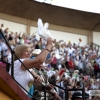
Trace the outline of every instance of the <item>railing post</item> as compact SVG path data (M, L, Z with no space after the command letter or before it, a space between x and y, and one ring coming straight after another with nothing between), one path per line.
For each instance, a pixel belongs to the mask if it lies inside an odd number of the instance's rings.
M1 59L3 62L3 51L1 49Z
M11 65L11 76L14 80L14 53L12 49L11 54L12 54Z
M83 83L83 88L82 92L83 100L85 100L85 88Z
M9 69L11 64L9 63L8 62L7 60L6 71L9 72Z
M11 75L14 80L14 74L13 70L14 60L14 53L11 47L3 34L2 30L0 28L0 33L2 36L2 37L10 50L12 55L12 60L11 64L12 62L11 69ZM3 53L2 52L2 54L3 54Z
M46 86L44 86L44 100L46 100Z
M65 100L68 100L68 96L67 87L65 90Z

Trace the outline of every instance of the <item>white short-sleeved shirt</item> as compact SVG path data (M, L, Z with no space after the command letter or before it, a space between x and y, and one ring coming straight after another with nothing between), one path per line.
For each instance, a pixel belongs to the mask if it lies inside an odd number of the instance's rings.
M29 81L33 80L34 78L33 77L27 70L23 71L21 68L21 62L19 60L15 60L17 61L14 61L14 77L17 82L21 85L28 91L29 87L28 86ZM23 62L25 59L19 59ZM11 69L10 72L8 73L11 73ZM32 71L31 68L30 71Z
M7 50L8 49L5 43L3 42L1 42L0 45L2 48L2 50Z
M0 45L0 51L4 50L5 51L3 53L4 56L8 55L8 52L6 51L5 50L8 50L8 48L4 42L1 42Z
M78 68L81 69L83 69L83 65L81 61L78 63Z
M50 76L55 75L55 71L50 71L52 70L48 71L47 72L48 77L52 77Z
M69 47L68 53L71 54L72 54L73 50L74 51L76 50L73 48L70 49Z

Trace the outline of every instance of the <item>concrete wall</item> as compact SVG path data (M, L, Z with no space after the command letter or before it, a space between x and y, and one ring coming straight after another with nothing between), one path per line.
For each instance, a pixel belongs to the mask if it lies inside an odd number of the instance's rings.
M54 37L55 38L58 40L65 40L63 41L68 42L69 39L73 44L74 42L77 43L79 42L79 38L80 38L84 41L82 41L82 45L85 45L90 42L89 41L88 39L90 31L86 30L77 29L68 27L61 26L50 24L49 29L51 33ZM34 32L36 35L37 29L37 23L38 22L27 19L21 18L15 16L7 15L9 14L0 13L0 23L3 23L5 27L9 27L11 31L16 32L16 31L19 32L25 32L27 34L31 34L31 36ZM40 37L38 36L37 36L38 38Z
M79 42L79 38L81 38L83 40L81 44L81 45L85 46L87 43L87 36L83 35L81 35L73 33L60 31L52 30L50 30L50 32L52 35L57 41L62 40L64 40L67 44L70 39L71 43L75 43L78 44ZM37 31L37 27L32 27L32 25L30 29L30 33L31 35L35 34L39 40L40 37L38 35ZM81 34L81 33L80 32L80 34Z
M8 26L9 30L11 30L13 32L26 32L26 30L27 26L23 24L18 23L6 20L0 19L0 23L3 23L4 24L4 28L7 28Z
M100 32L93 32L93 42L96 44L100 45Z

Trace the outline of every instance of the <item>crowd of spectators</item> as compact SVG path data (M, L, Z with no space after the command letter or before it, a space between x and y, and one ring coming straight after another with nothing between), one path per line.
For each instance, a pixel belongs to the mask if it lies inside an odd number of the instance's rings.
M89 90L100 90L100 50L90 45L83 46L82 47L81 42L85 40L83 40L82 41L80 37L78 44L74 43L72 45L71 41L67 41L69 42L67 43L63 40L56 41L56 39L53 40L53 45L51 50L48 54L44 63L43 64L44 67L41 68L41 70L46 78L50 83L55 84L64 88L72 89L79 88L83 88L83 83L85 87L85 99L88 100L100 100L100 96L97 96L93 97L89 96ZM13 51L16 46L24 44L28 44L30 47L30 59L34 59L36 56L37 53L38 55L45 49L47 42L40 37L40 39L38 40L35 34L31 36L27 35L24 33L14 33L9 31L9 28L4 29L4 25L2 23L0 27L6 39L10 45ZM0 35L0 55L3 60L11 64L11 54L10 50L6 44L1 34ZM82 96L82 95L81 91L71 91L69 92L68 93L68 100L71 100L73 98L72 100L76 100L78 99L74 99L74 95L75 96L79 97L80 99L81 100ZM56 87L55 90L63 100L65 100L65 91ZM5 63L1 62L0 63L4 68L6 66ZM33 84L29 83L29 90L32 85ZM36 69L34 68L33 70L35 71ZM34 52L35 51L37 52Z

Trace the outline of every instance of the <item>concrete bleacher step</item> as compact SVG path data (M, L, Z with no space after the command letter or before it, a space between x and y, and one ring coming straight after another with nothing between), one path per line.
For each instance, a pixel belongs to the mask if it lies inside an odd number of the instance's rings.
M31 100L22 90L11 77L1 65L0 66L0 100Z

